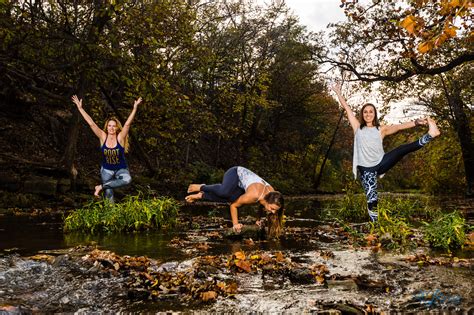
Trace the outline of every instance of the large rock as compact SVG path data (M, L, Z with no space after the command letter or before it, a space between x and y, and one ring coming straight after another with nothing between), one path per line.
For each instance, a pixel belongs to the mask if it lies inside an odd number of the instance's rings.
M47 177L32 177L34 178L27 179L24 183L24 193L38 194L48 196L52 196L56 195L58 183L56 179Z

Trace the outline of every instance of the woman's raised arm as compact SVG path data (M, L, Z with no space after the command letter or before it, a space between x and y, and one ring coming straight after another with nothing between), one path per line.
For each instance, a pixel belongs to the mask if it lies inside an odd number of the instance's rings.
M118 136L119 138L118 137L119 142L123 139L125 139L128 134L132 122L136 114L138 105L142 102L142 98L140 96L138 99L134 101L132 112L130 114L122 129L122 130Z
M100 139L101 143L105 140L107 135L106 134L102 129L100 129L90 116L87 113L83 108L82 103L82 99L77 98L77 95L73 95L72 98L73 103L76 105L79 111L90 127L96 136Z
M345 99L342 95L342 91L341 90L342 84L340 83L336 83L333 87L332 85L332 90L336 93L339 102L342 106L346 112L349 121L354 132L355 134L356 130L360 127L360 124L351 108L350 108Z

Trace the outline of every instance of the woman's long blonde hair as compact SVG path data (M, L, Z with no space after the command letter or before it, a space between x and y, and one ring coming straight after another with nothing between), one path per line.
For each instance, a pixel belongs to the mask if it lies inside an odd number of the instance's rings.
M276 191L272 191L265 195L264 199L267 203L271 204L275 204L279 206L279 208L276 213L272 214L273 213L267 213L267 237L271 239L274 238L279 238L283 230L283 226L284 222L283 223L284 209L284 200L283 196L280 192ZM263 211L263 206L261 206L260 211Z
M106 120L103 130L107 133L108 132L107 129L108 124L110 121L114 121L116 123L117 129L117 135L121 132L123 128L122 125L119 120L115 117L110 117L110 118ZM124 140L124 148L126 153L130 152L129 151L129 139L128 135L127 135Z

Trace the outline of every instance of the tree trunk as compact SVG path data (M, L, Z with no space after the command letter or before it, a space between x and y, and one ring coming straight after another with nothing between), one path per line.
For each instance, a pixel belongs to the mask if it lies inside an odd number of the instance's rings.
M318 176L313 182L313 188L317 190L320 185L322 176L326 162L328 158L331 149L335 142L336 135L341 122L345 112L341 112L339 118L338 122L335 129L327 150L318 174Z
M451 82L452 86L450 93L445 89L445 93L454 115L454 123L461 148L464 165L467 188L466 191L466 195L470 197L474 197L473 187L474 185L474 146L472 140L472 136L469 123L469 120L464 110L465 105L460 95L460 90L456 82Z
M73 114L70 120L69 125L69 129L67 138L67 142L64 153L60 163L66 170L68 172L71 184L71 189L75 194L76 190L76 183L78 171L74 162L76 155L77 143L79 132L80 125L79 124L80 119L80 115L79 111L75 108L73 108ZM81 75L80 82L80 86L78 96L82 100L84 93L84 82L83 75Z

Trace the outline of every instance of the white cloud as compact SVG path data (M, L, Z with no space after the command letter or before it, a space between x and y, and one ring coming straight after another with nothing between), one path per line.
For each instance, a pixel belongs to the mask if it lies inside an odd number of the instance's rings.
M346 19L342 8L340 8L341 0L285 0L286 3L300 19L301 24L306 25L310 31L321 31L325 30L328 24L344 20Z

